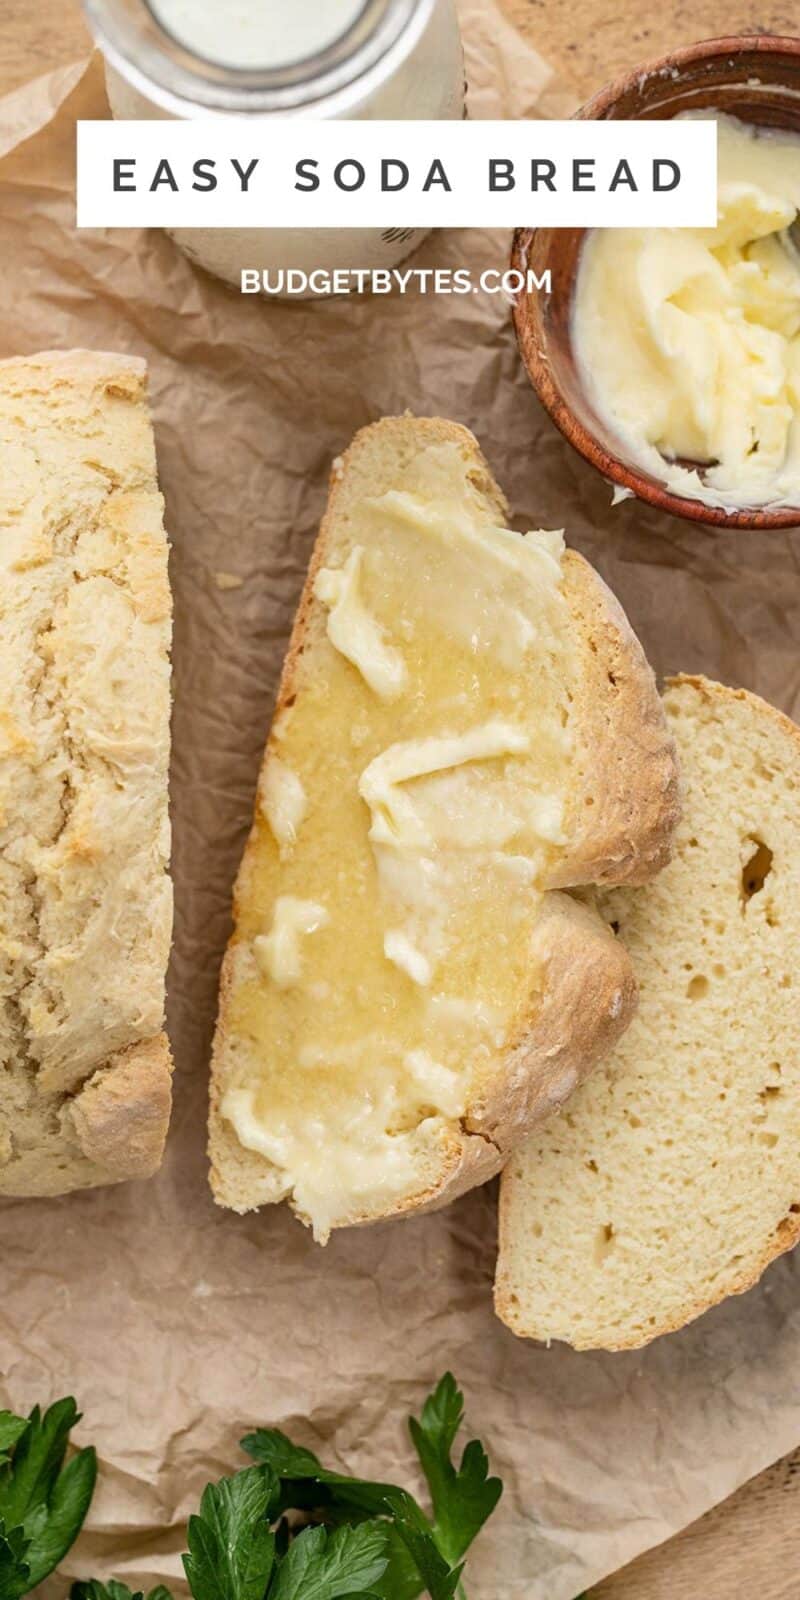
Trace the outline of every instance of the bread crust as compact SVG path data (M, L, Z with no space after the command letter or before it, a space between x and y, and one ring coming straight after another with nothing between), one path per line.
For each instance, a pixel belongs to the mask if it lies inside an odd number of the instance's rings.
M163 1157L171 1110L172 1059L167 1037L163 1033L119 1053L91 1075L74 1098L65 1099L56 1112L53 1124L31 1149L18 1149L12 1164L5 1171L0 1167L0 1194L7 1198L46 1198L77 1190L150 1177L158 1170Z
M564 588L575 623L584 642L584 672L575 693L575 722L577 733L575 804L567 825L571 846L548 881L552 888L567 888L589 883L600 885L639 884L649 881L669 860L674 832L680 816L680 788L675 743L667 728L654 676L641 645L616 598L590 564L577 552L566 550L563 564Z
M615 1043L634 1012L637 990L627 955L598 918L562 894L547 895L532 954L532 969L541 963L542 985L518 1023L504 1065L484 1091L479 1089L467 1115L443 1133L438 1180L386 1210L384 1206L342 1218L335 1226L351 1226L442 1206L499 1172L513 1147ZM564 586L580 635L597 646L584 652L592 664L585 683L575 686L576 713L586 721L579 734L586 784L596 783L599 742L619 738L624 747L610 804L598 805L598 817L574 823L574 840L549 887L593 881L595 868L606 882L640 881L664 864L678 813L676 760L652 673L621 610L588 564L570 552L564 564ZM293 699L300 656L324 623L314 602L314 579L326 562L333 529L347 494L357 498L375 432L389 437L400 461L433 444L454 443L469 461L469 478L501 524L508 521L508 506L473 435L465 428L445 420L404 417L384 419L362 430L332 470L328 500L293 627L277 697L275 720ZM269 1189L263 1158L244 1149L220 1113L220 1060L227 1046L227 1015L234 981L236 941L234 935L223 963L210 1092L209 1152L211 1188L218 1203L242 1212L284 1196ZM257 835L252 828L234 891L234 925L249 881L250 859ZM591 696L602 683L607 694L610 673L617 674L617 690L604 718L590 710ZM642 718L644 761L637 768L637 716ZM633 796L629 800L620 780L626 769Z
M576 1340L572 1346L576 1351L601 1348L612 1353L644 1348L655 1339L679 1330L731 1296L744 1294L755 1286L772 1263L800 1242L800 1204L781 1221L767 1247L756 1255L752 1263L712 1296L700 1295L688 1301L679 1315L667 1318L658 1326L641 1335L631 1333L631 1337L605 1338L601 1347L595 1342ZM800 728L783 712L751 691L724 685L699 674L677 674L665 679L664 690L690 686L706 704L735 701L749 703L795 745L800 774ZM499 1258L494 1290L494 1304L497 1315L515 1335L530 1339L519 1313L510 1271L506 1267L510 1252L505 1244L511 1233L512 1184L505 1179L500 1187L498 1211Z
M0 439L7 504L0 562L12 604L0 623L7 703L0 721L15 734L0 745L0 904L4 937L0 1034L0 1196L39 1196L151 1175L161 1158L169 1119L171 1058L162 1028L165 972L173 917L168 857L169 646L171 610L165 537L143 360L113 353L75 350L0 361ZM114 689L105 665L114 654Z
M163 1156L171 1104L172 1059L166 1034L132 1046L112 1058L107 1067L91 1077L69 1109L83 1156L96 1167L110 1174L110 1181L149 1177L157 1170Z

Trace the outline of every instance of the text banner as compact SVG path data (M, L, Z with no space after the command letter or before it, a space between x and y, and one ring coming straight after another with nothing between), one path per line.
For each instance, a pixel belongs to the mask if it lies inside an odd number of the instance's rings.
M644 227L714 226L716 219L716 124L712 121L374 121L251 120L243 117L179 121L80 122L78 126L78 227L268 227L272 228L565 226Z

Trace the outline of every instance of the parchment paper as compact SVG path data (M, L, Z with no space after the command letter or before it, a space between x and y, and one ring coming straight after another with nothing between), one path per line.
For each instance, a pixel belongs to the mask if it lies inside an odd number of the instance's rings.
M212 1207L204 1154L207 1063L220 955L228 933L231 884L250 817L254 784L283 651L323 501L328 465L362 423L405 408L451 416L476 430L523 526L564 526L618 592L658 671L695 668L759 691L796 715L800 710L800 535L719 534L663 518L632 502L611 510L609 489L571 452L542 414L520 366L505 304L498 297L382 298L284 306L240 297L197 272L161 234L74 232L74 119L107 115L98 63L82 64L35 83L0 104L0 354L79 345L131 351L148 358L176 598L173 802L177 921L168 1015L177 1064L175 1113L165 1166L158 1180L46 1202L8 1203L0 1209L0 1356L2 1400L20 1409L71 1390L85 1413L80 1437L98 1445L102 1473L90 1525L65 1568L72 1575L116 1575L134 1584L179 1578L185 1518L207 1480L242 1463L236 1441L253 1423L277 1424L340 1466L404 1480L413 1470L402 1418L448 1365L466 1387L470 1426L487 1440L507 1492L470 1565L470 1600L564 1600L687 1523L800 1440L800 1262L777 1263L760 1288L638 1355L596 1356L520 1344L492 1315L495 1193L484 1189L439 1215L337 1236L323 1252L283 1207L241 1220ZM526 115L570 109L546 68L487 4L472 0L465 14L473 114ZM418 263L482 268L503 262L507 236L474 232L429 240ZM63 1578L44 1586L51 1600L66 1594ZM220 588L217 573L239 576L241 586Z

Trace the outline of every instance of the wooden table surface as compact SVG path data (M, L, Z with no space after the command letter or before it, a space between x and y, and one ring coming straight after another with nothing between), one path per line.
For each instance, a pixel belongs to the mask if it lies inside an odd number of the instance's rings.
M593 1589L592 1600L771 1600L800 1600L800 1449L744 1486L737 1494L679 1535ZM574 0L500 0L504 8L526 36L582 95L587 95L617 71L691 40L738 32L797 32L800 21L796 0ZM0 93L84 54L89 42L77 0L0 0Z

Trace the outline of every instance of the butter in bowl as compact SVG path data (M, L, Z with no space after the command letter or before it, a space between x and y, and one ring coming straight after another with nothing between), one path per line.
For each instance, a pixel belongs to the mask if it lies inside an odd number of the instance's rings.
M800 521L800 40L762 37L712 41L692 46L603 90L580 115L593 118L714 117L718 125L718 215L716 228L520 230L514 241L514 265L551 271L553 293L547 302L522 292L513 311L520 346L533 386L564 435L618 488L684 518L725 526L777 528Z

